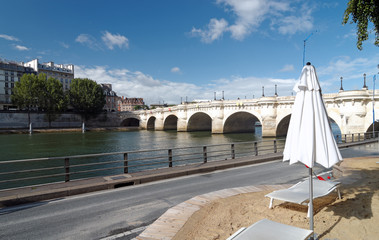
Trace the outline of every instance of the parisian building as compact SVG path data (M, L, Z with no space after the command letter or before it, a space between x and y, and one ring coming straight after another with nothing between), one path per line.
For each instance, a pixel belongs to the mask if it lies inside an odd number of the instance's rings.
M118 107L117 107L119 99L119 98L116 93L112 89L112 84L100 84L101 88L102 87L106 100L106 104L105 104L103 109L106 111L110 112L114 112L118 111Z
M65 91L66 91L71 88L70 87L71 82L74 78L74 65L70 64L65 65L63 64L54 64L54 62L40 63L39 63L38 59L34 59L34 60L24 63L24 66L32 68L38 74L42 73L46 74L47 78L51 78L50 77L54 78L58 80L62 83L64 92Z
M118 107L118 111L134 111L136 106L141 106L142 108L145 104L143 100L143 98L125 98L122 96L119 100Z
M37 74L37 72L31 67L24 66L23 63L19 63L17 62L4 60L0 59L0 110L16 110L18 107L11 103L11 98L12 92L16 82L20 81L23 74Z

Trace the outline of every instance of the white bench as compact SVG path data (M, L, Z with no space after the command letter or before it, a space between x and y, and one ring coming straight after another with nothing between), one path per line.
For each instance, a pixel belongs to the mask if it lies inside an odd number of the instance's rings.
M263 219L246 228L241 228L226 240L303 240L307 239L313 232L313 231L291 226L289 225L283 224L266 219Z

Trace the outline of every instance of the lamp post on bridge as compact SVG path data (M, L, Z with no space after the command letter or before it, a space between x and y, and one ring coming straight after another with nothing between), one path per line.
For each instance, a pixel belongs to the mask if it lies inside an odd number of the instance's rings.
M264 94L264 86L262 86L262 97L266 96Z
M342 83L343 79L342 75L340 78L341 88L340 86L340 91L344 91Z
M364 84L362 89L367 90L368 88L366 84L366 73L363 74L364 78Z
M275 83L275 96L277 97L278 96L277 91L277 85Z

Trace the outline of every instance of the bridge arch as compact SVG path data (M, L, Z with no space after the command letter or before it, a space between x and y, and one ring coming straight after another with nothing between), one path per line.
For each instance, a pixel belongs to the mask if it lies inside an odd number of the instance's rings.
M255 131L255 124L256 122L260 122L258 118L254 115L248 112L242 111L241 112L237 112L230 115L225 121L223 128L223 132L226 133L247 133L245 132L254 133Z
M277 125L276 134L277 137L283 137L287 135L288 127L289 127L289 123L291 118L291 114L289 114L281 119Z
M177 130L177 127L178 117L174 115L169 115L164 121L164 125L163 129L166 130Z
M123 120L120 125L124 127L139 127L140 121L139 119L135 118L127 118Z
M147 127L146 125L147 130L153 130L155 129L155 125L156 117L152 116L154 117L150 117L147 122Z
M203 112L198 112L194 114L189 118L187 126L187 131L211 131L212 129L212 118L207 114Z
M277 125L276 134L277 137L283 137L287 135L289 124L291 118L291 114L289 114L281 119ZM329 117L328 116L329 122L330 124L334 135L338 135L341 136L341 130L337 123L335 122L333 118ZM378 127L379 129L379 126Z
M366 133L372 133L373 131L373 124L372 122L368 128L367 127ZM379 122L377 121L376 120L374 127L375 132L379 131ZM377 132L376 134L378 134Z

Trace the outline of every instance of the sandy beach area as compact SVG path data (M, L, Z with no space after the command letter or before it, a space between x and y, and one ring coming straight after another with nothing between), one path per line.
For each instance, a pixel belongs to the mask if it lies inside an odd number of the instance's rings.
M346 158L338 167L343 170L343 176L337 179L342 183L340 188L342 199L338 199L336 191L327 196L314 200L314 228L318 239L333 240L372 240L379 239L379 162L379 157ZM307 216L307 207L305 206L278 201L274 201L274 209L268 209L269 199L265 195L270 191L262 191L253 193L241 194L231 197L215 200L201 208L190 217L173 239L178 240L219 240L226 239L235 232L242 227L247 227L256 222L265 218L282 223L307 229L309 228L309 220Z

